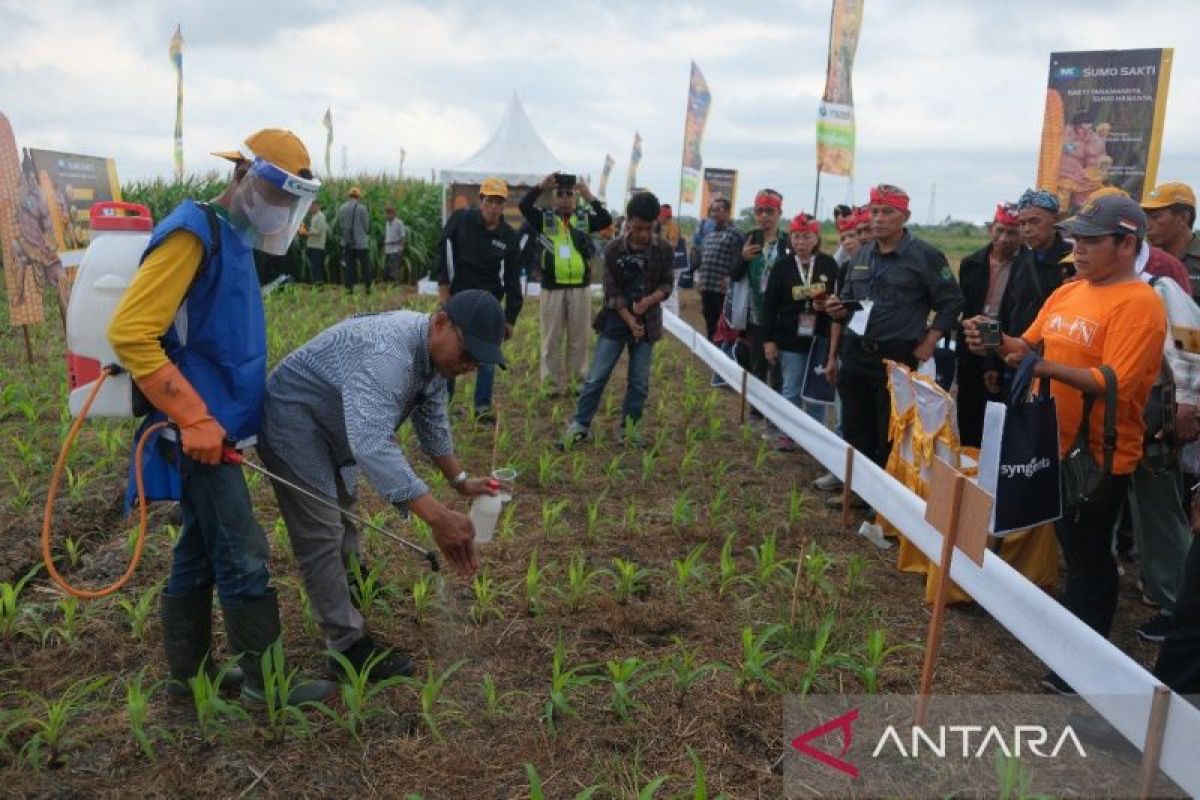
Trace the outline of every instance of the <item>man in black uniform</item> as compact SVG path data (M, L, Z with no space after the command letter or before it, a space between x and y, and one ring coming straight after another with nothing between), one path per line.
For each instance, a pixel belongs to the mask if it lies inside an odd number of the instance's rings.
M443 304L453 295L468 289L482 289L503 300L505 307L505 338L510 337L523 302L520 274L519 241L516 231L503 219L503 211L508 192L506 182L493 176L484 180L481 186L479 207L455 211L445 225L436 249L434 271L439 287L439 302ZM474 399L475 420L484 423L494 423L495 418L491 408L495 370L494 365L481 364L477 372Z
M874 242L861 248L847 268L838 295L827 298L826 312L843 326L838 387L843 409L843 435L847 442L881 466L885 464L891 450L887 435L891 407L884 359L896 361L913 368L933 356L937 341L955 326L963 305L963 296L942 252L905 231L910 197L900 188L881 184L870 191L871 232Z

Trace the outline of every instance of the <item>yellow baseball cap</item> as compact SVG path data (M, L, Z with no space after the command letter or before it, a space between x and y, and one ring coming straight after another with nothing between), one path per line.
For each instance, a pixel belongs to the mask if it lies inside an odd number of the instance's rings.
M480 196L495 196L507 199L508 195L508 188L505 181L496 177L488 177L481 183Z
M1170 182L1161 184L1148 193L1141 204L1144 209L1159 209L1178 204L1186 205L1195 208L1197 204L1195 194L1191 187L1181 182Z
M215 151L211 154L235 162L247 161L259 157L294 175L311 169L311 161L308 151L300 139L291 131L275 128L266 128L249 135L239 150Z
M1114 186L1104 186L1091 193L1088 197L1089 202L1100 198L1109 196L1130 197L1129 192Z
M348 192L348 196L354 198L361 198L361 190L358 186L353 186Z

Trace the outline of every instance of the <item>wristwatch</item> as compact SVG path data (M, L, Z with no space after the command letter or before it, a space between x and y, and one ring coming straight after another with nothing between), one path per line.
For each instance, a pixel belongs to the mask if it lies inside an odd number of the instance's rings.
M451 480L451 484L454 488L458 488L468 480L468 473L464 470L462 470Z

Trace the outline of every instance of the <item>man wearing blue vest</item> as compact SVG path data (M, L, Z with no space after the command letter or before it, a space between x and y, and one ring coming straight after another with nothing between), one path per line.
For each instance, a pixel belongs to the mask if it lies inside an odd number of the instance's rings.
M542 280L539 307L541 335L540 360L540 376L544 389L551 398L559 396L573 379L581 387L587 376L592 310L590 291L589 261L596 251L590 235L612 225L611 215L585 184L574 176L553 173L529 190L519 203L522 215L538 236ZM552 208L541 211L535 204L542 193L553 189ZM587 205L577 208L576 191Z
M210 655L212 593L214 584L221 602L230 648L241 655L241 699L255 705L265 701L260 656L282 634L276 592L269 584L267 540L253 516L249 492L240 468L222 462L227 440L241 448L253 443L259 430L267 363L266 326L252 250L284 255L320 185L311 172L308 151L292 132L268 128L251 135L239 150L214 153L235 163L233 182L211 204L185 200L155 227L138 270L109 324L108 337L116 355L153 409L137 435L153 423L168 420L173 426L146 442L144 471L148 499L179 499L184 520L161 601L164 646L170 671L169 694L177 698L191 697L187 681L203 669L216 674ZM288 699L293 703L324 698L335 689L328 681L298 682Z

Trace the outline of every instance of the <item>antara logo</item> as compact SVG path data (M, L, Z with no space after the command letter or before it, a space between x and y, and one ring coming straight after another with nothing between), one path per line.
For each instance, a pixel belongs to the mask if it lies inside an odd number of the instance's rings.
M851 747L853 735L852 724L859 718L859 709L854 709L802 734L792 740L791 745L797 751L823 764L855 778L859 777L859 771L855 765L842 759ZM841 730L843 744L838 757L815 748L808 743L834 730Z

